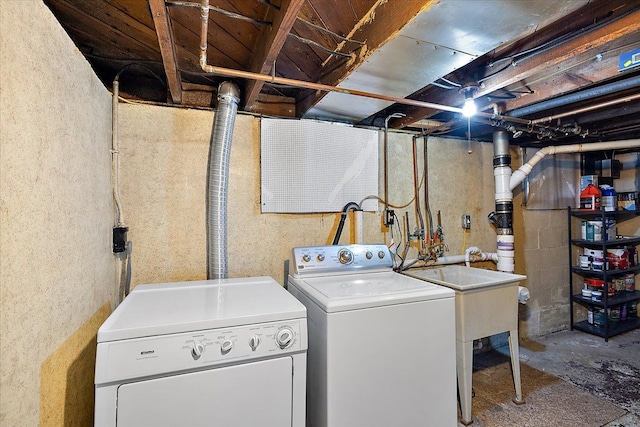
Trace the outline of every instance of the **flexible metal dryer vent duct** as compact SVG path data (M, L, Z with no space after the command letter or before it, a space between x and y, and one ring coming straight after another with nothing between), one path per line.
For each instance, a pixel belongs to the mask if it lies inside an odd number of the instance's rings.
M213 279L226 278L228 273L227 262L227 199L230 151L235 119L240 97L239 90L232 82L222 82L218 88L218 105L215 113L210 144L207 177L207 242L208 266L207 279Z

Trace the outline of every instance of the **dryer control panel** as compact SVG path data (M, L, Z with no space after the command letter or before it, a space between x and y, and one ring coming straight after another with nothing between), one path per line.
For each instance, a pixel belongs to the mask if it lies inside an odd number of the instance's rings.
M202 368L281 356L285 354L307 352L306 319L292 320L199 331L128 340L98 343L96 366L96 384Z
M292 256L289 264L290 274L295 277L306 276L317 274L324 275L333 273L346 274L350 272L375 271L382 271L391 270L393 262L390 252L387 246L383 244L354 244L352 245L341 245L297 247L292 250Z

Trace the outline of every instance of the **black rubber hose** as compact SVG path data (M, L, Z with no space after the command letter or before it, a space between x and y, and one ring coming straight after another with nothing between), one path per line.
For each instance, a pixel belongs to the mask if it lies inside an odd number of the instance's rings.
M340 220L332 245L337 245L341 236L345 221L349 211L351 210L358 211L362 210L358 204L354 202L348 202L344 207L342 211Z

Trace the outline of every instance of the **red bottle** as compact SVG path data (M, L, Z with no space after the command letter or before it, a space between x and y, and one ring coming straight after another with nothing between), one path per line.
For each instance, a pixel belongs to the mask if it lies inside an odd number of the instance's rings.
M601 193L600 189L592 184L590 184L580 193L580 209L595 210L600 210L600 203Z

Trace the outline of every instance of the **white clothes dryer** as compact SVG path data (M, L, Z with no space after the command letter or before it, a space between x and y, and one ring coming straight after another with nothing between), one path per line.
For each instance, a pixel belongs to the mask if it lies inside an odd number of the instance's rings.
M307 427L408 427L425 426L454 427L457 423L454 291L393 272L390 252L385 245L347 245L347 246L294 247L289 264L288 290L307 307L308 328Z
M146 285L138 285L99 329L95 373L95 427L229 426L240 427L304 427L307 332L305 308L272 278L258 277Z

